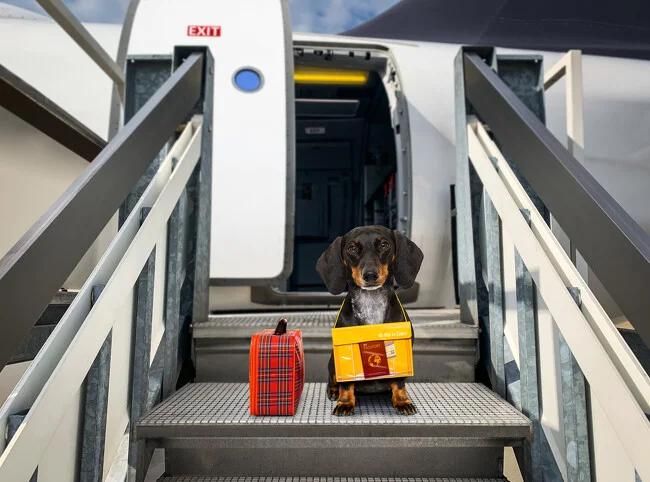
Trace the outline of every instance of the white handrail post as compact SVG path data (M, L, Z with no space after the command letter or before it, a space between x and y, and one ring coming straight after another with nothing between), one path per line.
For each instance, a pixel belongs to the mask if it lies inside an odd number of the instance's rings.
M566 109L568 149L577 160L584 161L584 125L583 92L582 53L578 50L570 50L566 57Z

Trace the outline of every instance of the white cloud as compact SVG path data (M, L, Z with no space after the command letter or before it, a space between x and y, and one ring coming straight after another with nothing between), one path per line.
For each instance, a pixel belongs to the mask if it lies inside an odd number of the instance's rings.
M121 23L128 4L130 0L64 0L64 2L76 17L82 21L87 22L98 22ZM6 3L47 15L38 4L35 0L2 0Z
M78 18L84 21L107 22L121 23L130 0L65 0L65 3Z
M339 33L358 25L382 12L395 4L399 0L289 0L294 31L328 33ZM128 4L130 0L63 0L77 18L85 22L100 22L121 23ZM0 0L24 8L41 13L44 13L35 0ZM219 0L223 1L238 1L236 0Z
M292 22L294 31L326 33L339 33L358 25L384 11L399 1L397 0L290 0Z

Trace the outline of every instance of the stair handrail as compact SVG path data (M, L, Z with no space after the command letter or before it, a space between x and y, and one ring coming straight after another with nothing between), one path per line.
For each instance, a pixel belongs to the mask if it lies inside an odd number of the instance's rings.
M650 378L588 285L588 277L574 261L578 251L595 272L645 340L649 331L647 317L630 298L616 298L621 291L610 288L617 278L606 271L609 260L602 260L609 242L615 243L609 258L619 261L623 255L625 268L637 272L621 282L628 289L640 291L639 282L647 279L650 238L581 165L583 142L580 52L571 51L550 69L542 82L542 55L497 55L492 48L462 48L456 58L457 207L459 214L458 234L461 316L471 317L483 327L487 348L481 362L494 390L523 411L533 423L533 436L516 456L527 480L586 480L607 475L614 465L642 478L650 478L650 465L644 451L650 443ZM569 120L567 149L545 126L544 88L567 74ZM567 251L555 234L556 219L573 243ZM585 227L578 215L591 216L591 232L576 232ZM606 234L589 240L599 230Z
M526 106L477 53L470 52L463 55L465 91L467 99L476 111L479 118L487 124L495 135L506 158L512 159L523 176L541 198L639 334L645 343L650 347L650 297L647 292L650 281L650 237Z
M147 271L148 263L161 266L159 260L165 261L167 254L160 246L161 233L167 233L169 220L199 163L202 150L202 116L197 116L187 126L162 163L145 191L95 269L46 343L33 362L37 367L30 367L14 390L10 399L0 409L0 427L5 425L7 416L21 408L28 410L19 430L10 438L0 456L0 480L27 480L38 466L60 424L84 385L90 369L107 340L110 347L109 359L117 359L116 366L122 365L133 378L140 376L129 364L130 353L140 350L164 351L165 339L151 339L144 347L138 346L130 336L119 336L116 332L129 333L136 332L137 316L132 316L134 286L137 286L140 274ZM109 370L105 384L128 396L128 405L142 402L135 394L129 395L129 376ZM117 420L108 427L108 419L102 435L110 432L114 441L116 433L122 435L128 424ZM98 400L93 400L93 412L97 418L102 417L102 409ZM101 283L101 295L89 302L96 283ZM93 450L108 451L104 443L96 445ZM127 317L120 316L126 307ZM113 456L106 461L112 465ZM102 403L110 404L110 397ZM74 444L67 449L75 450Z
M474 119L470 121L471 132L467 131L470 144L470 159L474 164L480 161L475 158L485 155L489 157L497 173L508 193L516 203L519 210L527 212L529 217L529 226L552 265L566 287L577 291L580 296L579 309L611 361L616 367L619 374L625 381L628 390L633 393L636 401L645 413L650 413L650 378L632 351L623 338L575 265L569 257L539 212L535 211L533 203L505 158L483 124Z
M470 120L467 130L469 158L499 216L504 232L508 233L535 282L536 287L589 384L592 396L597 398L632 463L642 477L650 477L650 461L646 455L646 449L650 444L650 422L646 416L646 411L650 412L650 379L632 353L590 290L540 214L496 145L479 122ZM569 289L579 290L581 303L577 304Z
M98 235L115 213L127 195L180 123L187 119L202 96L203 54L193 52L161 87L105 147L96 158L48 210L18 241L0 261L0 370L4 367L14 352L27 338L31 329L55 293L59 289Z

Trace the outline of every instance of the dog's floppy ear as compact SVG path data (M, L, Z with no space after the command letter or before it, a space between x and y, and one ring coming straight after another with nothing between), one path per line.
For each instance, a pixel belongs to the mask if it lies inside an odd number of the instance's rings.
M345 266L342 259L341 252L342 237L338 236L331 244L320 256L316 264L316 269L331 294L339 294L346 290L347 283Z
M400 288L407 289L413 285L420 268L423 258L423 254L418 246L399 231L395 230L393 231L395 242L395 256L392 267L392 272L396 282Z

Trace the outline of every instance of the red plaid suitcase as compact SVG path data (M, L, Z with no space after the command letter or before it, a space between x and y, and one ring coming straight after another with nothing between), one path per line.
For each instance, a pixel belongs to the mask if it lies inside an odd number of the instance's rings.
M287 322L282 319L275 330L266 330L256 333L252 336L249 356L249 391L250 413L254 415L294 415L301 396L304 384L304 354L301 330L286 330Z

